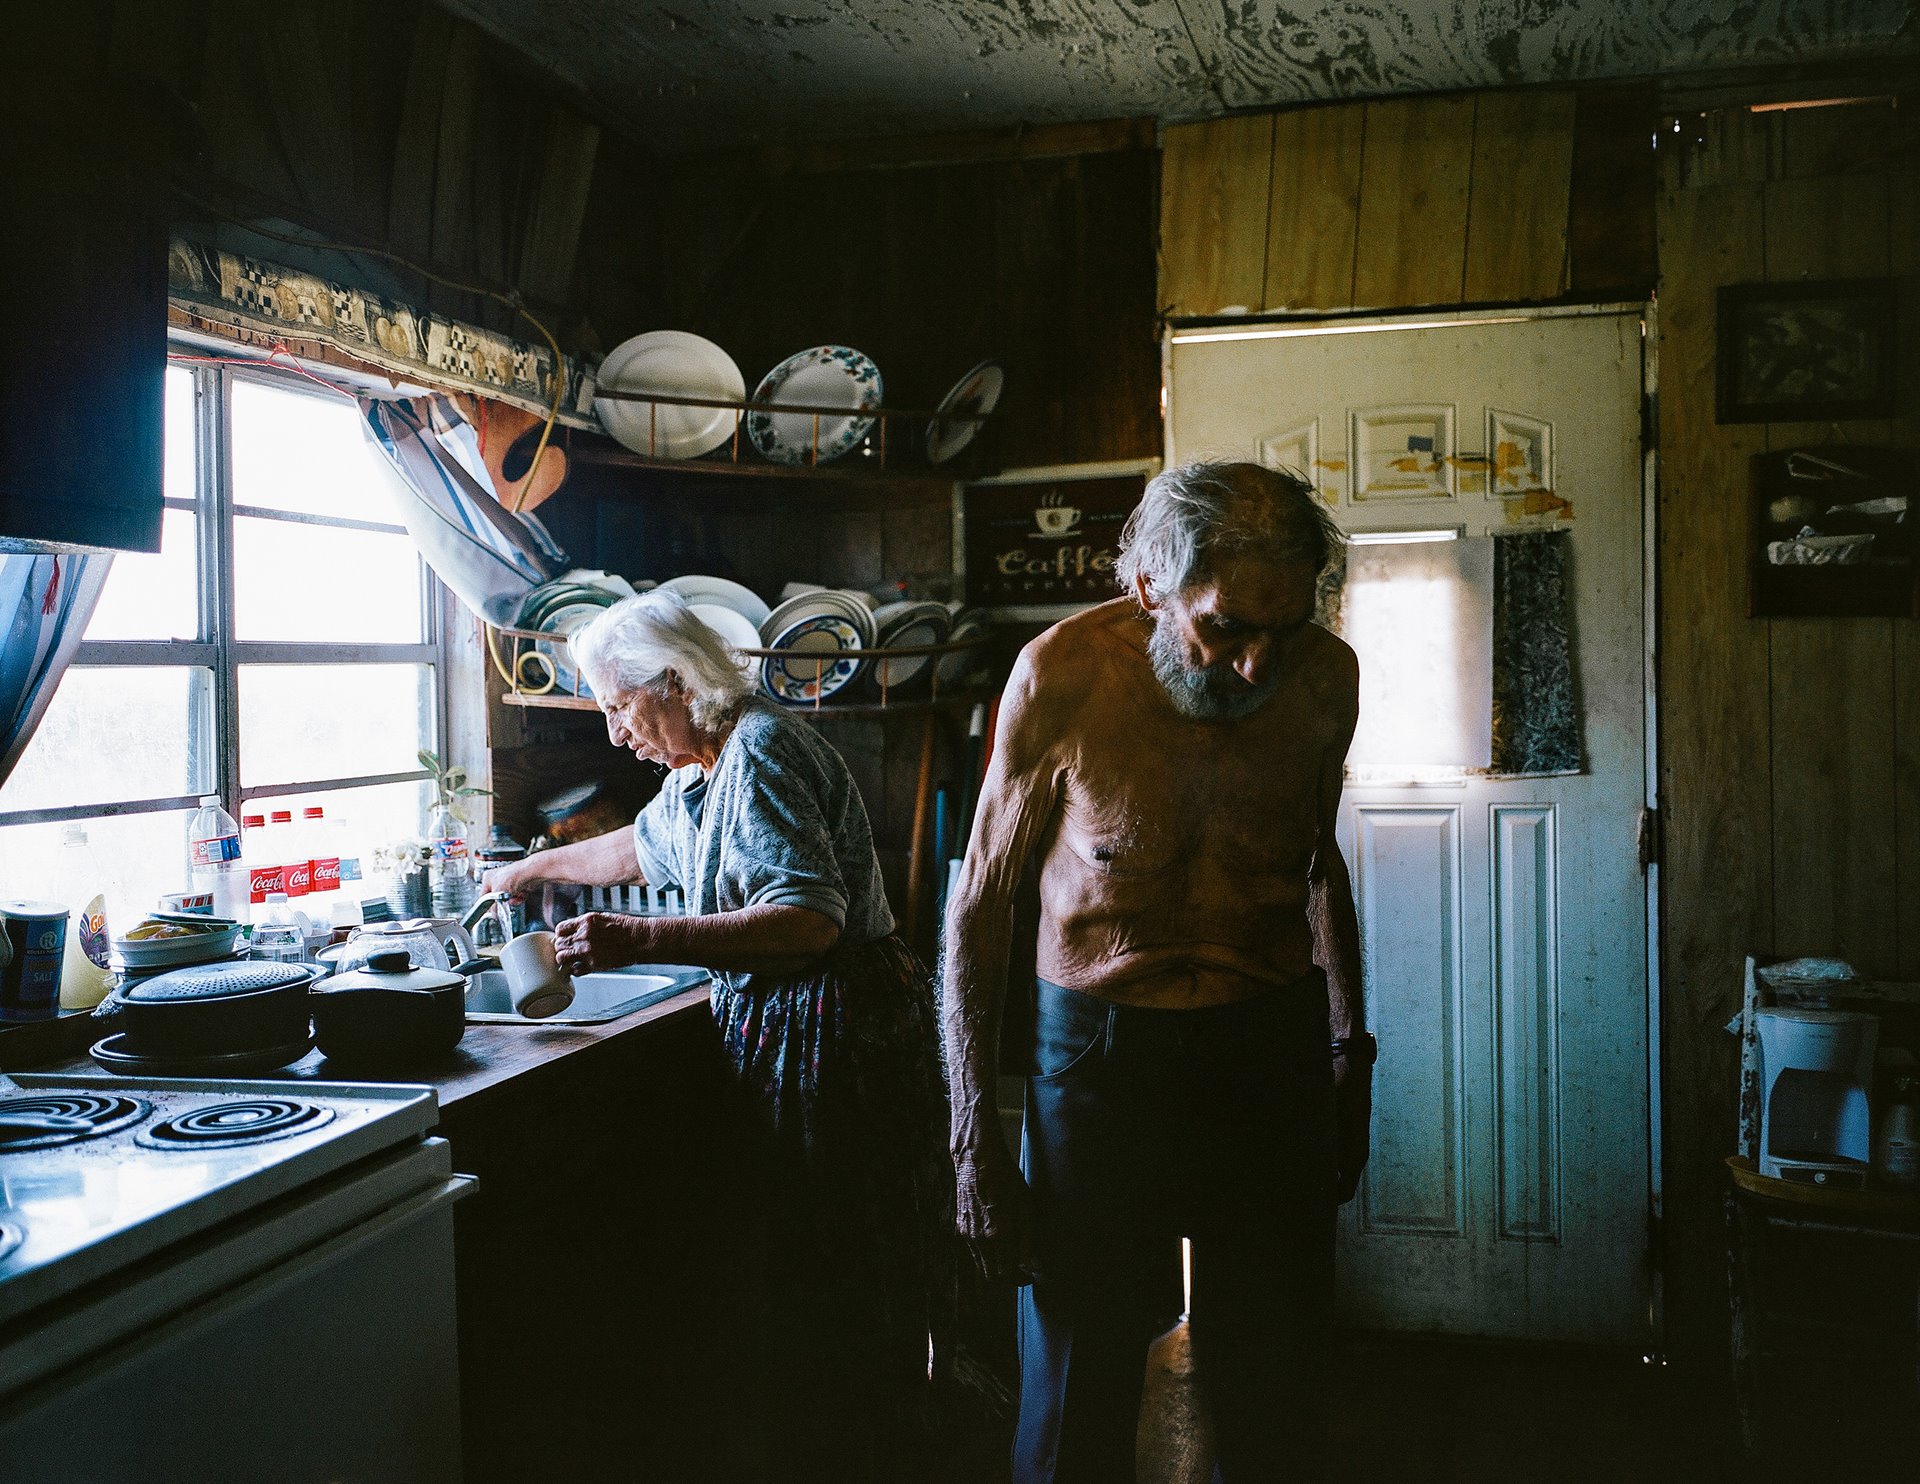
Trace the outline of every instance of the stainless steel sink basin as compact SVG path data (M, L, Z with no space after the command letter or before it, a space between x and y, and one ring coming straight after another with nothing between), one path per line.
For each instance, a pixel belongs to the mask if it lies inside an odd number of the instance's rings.
M533 1020L513 1012L504 970L486 970L471 975L466 995L466 1018L469 1023L505 1023L529 1025L574 1025L603 1023L658 1003L709 979L707 969L676 965L641 965L615 971L584 974L574 979L575 998L562 1014Z

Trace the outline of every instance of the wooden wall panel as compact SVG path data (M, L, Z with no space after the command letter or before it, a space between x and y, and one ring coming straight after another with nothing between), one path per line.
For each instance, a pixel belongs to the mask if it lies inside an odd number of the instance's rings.
M1575 96L1567 91L1490 93L1476 99L1462 300L1468 303L1555 299L1566 289L1571 174L1574 144Z
M1473 150L1474 98L1467 96L1396 100L1367 104L1354 279L1355 307L1388 308L1450 304L1460 302Z
M1771 703L1772 707L1774 927L1772 950L1783 955L1838 954L1866 973L1892 975L1898 961L1895 784L1893 629L1892 619L1781 619L1772 621ZM1766 278L1774 282L1885 275L1889 270L1888 180L1884 175L1794 176L1794 161L1832 159L1837 127L1854 123L1839 109L1787 114L1778 123L1774 170L1789 175L1764 186ZM1854 423L1841 430L1820 425L1770 424L1766 439L1773 450L1841 438L1882 441L1889 435L1886 423Z
M1906 979L1920 979L1920 622L1894 622L1895 873L1898 944L1897 974ZM1920 449L1920 168L1910 158L1905 169L1892 174L1889 201L1889 267L1899 283L1901 362L1897 370L1904 404L1892 425L1893 441L1910 449Z
M1669 1344L1679 1361L1708 1369L1724 1364L1725 1307L1720 1160L1733 1128L1735 1062L1723 1023L1738 1004L1742 957L1772 938L1769 639L1766 626L1748 621L1744 546L1749 458L1765 446L1761 427L1717 425L1714 419L1715 290L1762 274L1762 185L1747 175L1756 149L1764 160L1764 142L1754 118L1742 112L1713 117L1706 142L1693 154L1663 156L1659 208L1661 272L1658 350L1661 406L1659 525L1661 798L1664 817L1662 1006L1665 1221Z
M1207 315L1235 308L1245 310L1265 303L1269 186L1274 154L1274 119L1270 113L1170 126L1163 135L1161 203L1161 301L1170 315Z
M1343 308L1353 303L1354 260L1365 118L1364 110L1349 105L1286 111L1274 116L1263 306L1270 311Z

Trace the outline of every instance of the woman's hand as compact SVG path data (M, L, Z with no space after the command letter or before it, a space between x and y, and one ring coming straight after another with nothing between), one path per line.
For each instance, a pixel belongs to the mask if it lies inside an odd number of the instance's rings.
M648 918L593 911L561 922L555 930L555 955L561 971L571 976L653 961Z

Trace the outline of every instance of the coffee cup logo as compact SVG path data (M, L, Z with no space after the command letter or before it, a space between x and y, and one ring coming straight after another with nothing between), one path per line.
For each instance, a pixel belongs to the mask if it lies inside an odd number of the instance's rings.
M1035 510L1035 535L1043 539L1063 539L1076 534L1084 512L1078 508L1064 503L1064 497L1057 491L1050 491Z

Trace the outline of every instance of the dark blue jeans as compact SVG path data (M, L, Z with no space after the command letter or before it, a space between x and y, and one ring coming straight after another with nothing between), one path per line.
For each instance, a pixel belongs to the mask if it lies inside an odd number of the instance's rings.
M1335 1183L1332 1077L1325 982L1319 972L1249 1001L1192 1011L1124 1007L1040 981L1026 1095L1022 1162L1033 1194L1040 1275L1019 1297L1021 1399L1014 1454L1014 1484L1124 1484L1134 1478L1134 1447L1147 1348L1179 1317L1179 1237L1193 1240L1190 1326L1197 1378L1213 1421L1221 1477L1230 1484L1323 1478L1327 1467Z

